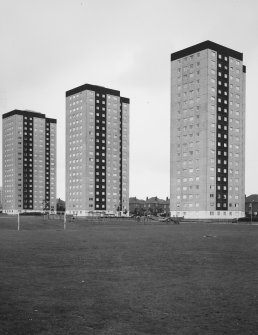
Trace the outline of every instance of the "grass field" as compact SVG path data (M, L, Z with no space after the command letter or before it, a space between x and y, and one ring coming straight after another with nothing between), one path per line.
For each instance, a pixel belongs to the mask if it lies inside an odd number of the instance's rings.
M155 334L159 335L174 334L258 334L258 226L226 224L188 224L172 225L150 223L145 225L134 222L112 222L101 224L84 223L80 221L69 224L64 232L62 221L44 221L40 218L21 217L21 230L17 231L17 219L0 219L0 334L24 335L35 334L72 334L76 335L85 334Z

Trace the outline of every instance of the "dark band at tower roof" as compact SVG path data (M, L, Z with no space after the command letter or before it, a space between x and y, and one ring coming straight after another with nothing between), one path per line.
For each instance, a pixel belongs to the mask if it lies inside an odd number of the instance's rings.
M243 53L238 52L234 50L220 45L211 41L207 40L208 41L205 41L195 45L176 52L171 54L171 61L176 60L195 53L206 49L210 49L216 51L216 52L220 52L224 54L237 59L241 61L243 60Z
M45 114L44 114L37 112L25 110L19 110L15 109L2 115L2 119L3 119L16 115L26 116L29 117L33 117L46 119L51 123L57 123L57 120L52 118L46 118Z
M88 90L94 91L99 93L108 94L115 96L120 96L120 91L107 88L100 86L88 84L84 84L84 85L79 86L70 90L66 91L66 97L79 93L83 91Z

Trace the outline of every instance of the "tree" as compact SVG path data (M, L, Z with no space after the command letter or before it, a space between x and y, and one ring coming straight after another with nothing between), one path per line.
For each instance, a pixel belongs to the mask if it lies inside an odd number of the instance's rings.
M42 203L43 209L43 211L45 211L49 210L49 202L47 200L43 199Z
M63 201L59 198L57 201L56 208L57 211L60 212L64 212L65 210L65 202Z

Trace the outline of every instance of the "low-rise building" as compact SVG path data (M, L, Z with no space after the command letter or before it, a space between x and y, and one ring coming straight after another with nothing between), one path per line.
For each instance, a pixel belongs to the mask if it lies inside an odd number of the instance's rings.
M129 204L130 214L142 215L147 214L151 214L155 215L163 213L164 214L165 212L168 216L170 209L170 201L168 197L167 196L166 200L160 199L157 197L149 197L151 198L146 197L146 200L138 199L135 197L131 197L129 200Z
M246 217L252 218L253 219L257 219L258 221L258 194L253 194L245 198L245 211Z
M143 215L145 210L145 200L139 199L138 199L135 197L130 197L129 200L129 210L130 214L141 215Z
M160 199L158 197L154 197L148 198L147 196L146 201L146 207L150 213L155 215L161 213L169 213L169 200L167 196L166 200Z

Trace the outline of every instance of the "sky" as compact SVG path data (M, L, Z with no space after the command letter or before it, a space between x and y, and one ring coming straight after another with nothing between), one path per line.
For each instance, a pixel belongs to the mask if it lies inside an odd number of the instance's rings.
M57 197L65 198L65 91L87 83L106 87L120 91L122 96L130 98L130 196L141 198L156 196L163 198L169 197L170 117L170 54L174 52L209 39L244 54L244 63L247 67L246 108L246 194L258 193L258 156L256 148L258 143L258 112L256 103L258 70L258 1L254 0L186 0L182 1L166 0L10 0L0 0L0 114L16 109L27 109L46 114L46 117L57 118Z

